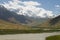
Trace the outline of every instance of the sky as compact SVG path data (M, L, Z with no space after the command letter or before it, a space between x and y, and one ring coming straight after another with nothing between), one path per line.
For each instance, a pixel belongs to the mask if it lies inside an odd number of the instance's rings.
M60 0L0 0L0 6L2 4L3 5L8 9L12 11L14 10L14 11L18 10L17 13L23 15L21 14L25 15L34 16L39 16L43 17L57 15L55 16L60 15Z

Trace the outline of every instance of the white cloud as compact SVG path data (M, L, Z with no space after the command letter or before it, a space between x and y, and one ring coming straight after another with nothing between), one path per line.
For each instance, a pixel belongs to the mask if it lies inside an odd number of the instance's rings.
M60 8L60 5L55 5L55 7Z
M43 8L38 7L36 6L41 6L42 4L37 2L31 1L24 1L24 2L17 0L12 0L14 1L9 1L9 3L5 3L3 4L7 9L12 10L19 10L19 12L16 12L21 15L22 15L35 16L45 17L48 16L49 17L54 15L52 14L53 12L45 9Z
M42 5L37 2L30 1L26 1L22 3L24 3L24 5L29 6L35 6Z
M37 14L37 16L46 17L50 17L54 15L52 13L54 12L47 10L46 10L42 8L39 10L41 10L39 14Z

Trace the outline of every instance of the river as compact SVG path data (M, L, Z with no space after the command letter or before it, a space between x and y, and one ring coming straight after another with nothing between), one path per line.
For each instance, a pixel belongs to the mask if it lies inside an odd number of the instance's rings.
M55 32L51 33L43 33L31 34L18 34L6 35L0 35L0 40L45 40L46 37L54 35L60 35L60 32Z

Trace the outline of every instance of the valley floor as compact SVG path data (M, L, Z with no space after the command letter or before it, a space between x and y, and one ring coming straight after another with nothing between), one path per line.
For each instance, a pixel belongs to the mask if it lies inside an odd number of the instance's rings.
M11 29L0 29L0 35L9 34L20 34L24 33L22 34L31 33L45 33L49 32L47 33L52 32L60 32L60 30L55 29L51 30L48 30L44 29L46 30L41 29L37 29L33 30L34 29L28 30L23 30Z

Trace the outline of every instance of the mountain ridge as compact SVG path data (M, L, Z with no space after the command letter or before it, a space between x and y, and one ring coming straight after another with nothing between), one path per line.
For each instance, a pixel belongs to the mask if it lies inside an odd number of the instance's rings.
M59 30L60 26L60 15L54 18L50 19L43 23L36 26L40 27L47 28L45 27L50 28L58 28Z
M5 21L10 21L15 23L19 23L17 22L27 24L29 22L31 22L31 20L26 18L24 15L19 15L16 13L12 11L7 10L4 6L0 5L0 19L7 20Z

